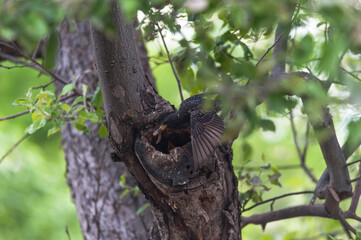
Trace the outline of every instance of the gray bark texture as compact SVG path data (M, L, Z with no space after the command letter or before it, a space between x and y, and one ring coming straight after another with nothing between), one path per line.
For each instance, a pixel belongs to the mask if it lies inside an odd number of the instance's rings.
M86 135L67 124L62 130L62 142L64 147L67 164L67 172L66 176L76 208L84 239L90 240L95 239L147 239L148 234L153 218L149 208L136 217L136 211L146 202L141 193L136 196L128 194L120 201L120 196L124 190L119 184L121 175L126 174L127 184L135 186L135 182L126 169L123 163L111 161L110 155L112 151L108 139L100 138L97 132L98 128L96 124L89 123L88 127L92 131ZM70 82L75 83L77 89L81 92L81 83L88 84L90 93L94 91L98 83L98 79L91 39L90 26L88 22L65 22L59 28L60 39L56 73ZM57 88L58 92L63 86L58 84ZM74 23L73 30L68 25Z
M159 96L144 73L139 59L131 24L126 23L115 3L112 9L112 17L116 32L114 37L109 39L100 31L93 28L93 42L98 73L104 101L104 105L111 142L120 161L124 162L136 180L140 189L149 202L156 220L159 232L150 236L151 239L240 239L240 215L237 185L237 179L233 172L231 161L232 159L231 142L219 147L210 160L211 166L194 172L189 167L189 160L192 156L190 142L175 148L168 155L156 149L156 141L152 134L159 126L159 119L167 113L174 111L174 107Z

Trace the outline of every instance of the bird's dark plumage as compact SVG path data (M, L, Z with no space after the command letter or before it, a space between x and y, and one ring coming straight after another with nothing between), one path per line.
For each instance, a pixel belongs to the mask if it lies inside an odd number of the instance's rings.
M170 114L164 119L160 128L162 131L166 128L181 128L190 126L191 130L191 138L194 164L193 165L195 170L201 168L207 163L207 159L214 153L215 149L220 143L224 128L223 120L217 115L217 111L219 111L219 101L212 101L213 106L208 110L203 109L204 100L203 99L204 94L198 94L183 101L178 111Z

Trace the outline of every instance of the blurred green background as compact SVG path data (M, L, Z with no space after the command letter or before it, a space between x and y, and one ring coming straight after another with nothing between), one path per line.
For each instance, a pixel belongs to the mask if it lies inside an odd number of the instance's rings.
M60 134L47 138L47 129L43 129L24 140L0 165L0 240L24 239L28 240L55 239L67 239L66 230L67 227L72 239L82 239L74 204L71 199L70 191L67 185L65 176L66 170L66 165L61 145L61 139ZM16 98L23 98L30 87L41 85L48 82L49 78L39 75L36 71L26 68L8 69L0 68L0 96L1 102L0 117L9 116L24 111L22 107L14 107L10 105ZM26 127L32 123L30 114L16 118L0 122L0 156L6 153L24 134ZM2 61L2 65L10 65Z
M13 153L0 164L0 239L20 239L35 240L68 239L66 228L73 240L82 239L81 233L75 209L65 177L66 169L60 134L47 138L47 127L29 137L15 149ZM237 175L241 166L257 168L268 163L279 168L286 165L297 165L299 162L293 141L290 123L286 116L280 116L275 120L276 132L257 131L246 139L237 139L234 143L234 165ZM259 226L247 226L243 232L244 239L326 239L325 230L331 233L341 231L341 225L336 221L308 217L276 222L268 224L264 233ZM24 97L29 87L40 85L47 83L49 79L30 69L9 69L0 68L0 95L1 100L0 117L16 114L25 109L10 106L15 99ZM314 185L301 168L280 171L282 175L280 179L282 187L272 185L271 190L264 193L263 200L287 193L314 189ZM14 143L24 135L25 128L31 123L31 118L28 114L17 118L0 122L0 155L4 154ZM170 68L169 63L158 66L153 66L159 93L178 108L180 100L176 82ZM307 155L307 163L317 178L321 175L325 167L321 152L315 140L311 137L310 145ZM282 199L275 202L274 209L299 204L306 204L311 200L312 195L299 195ZM270 205L266 204L243 213L245 216L270 210ZM242 147L246 142L254 148L245 162ZM304 120L300 117L296 117L296 123L300 130L300 137L305 132ZM336 127L340 132L345 130L341 126L344 120L336 116L337 122ZM244 192L250 187L242 182L239 186L240 192ZM267 178L267 169L261 177ZM356 174L356 166L354 166L352 176ZM347 200L342 204L347 207ZM316 238L320 233L322 238ZM344 131L338 134L345 135ZM257 169L255 173L260 174ZM190 95L185 93L186 97Z

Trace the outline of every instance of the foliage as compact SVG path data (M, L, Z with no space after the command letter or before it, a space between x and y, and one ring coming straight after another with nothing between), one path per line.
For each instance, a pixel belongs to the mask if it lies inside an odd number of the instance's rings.
M101 108L102 104L102 99L99 86L96 90L94 94L87 95L87 86L83 84L82 87L82 96L78 96L70 105L60 100L63 98L76 88L74 84L66 84L57 98L54 94L54 92L41 90L37 95L33 96L33 89L29 89L26 95L27 98L16 99L12 104L14 106L21 106L26 108L30 113L32 117L32 124L28 126L25 132L28 134L32 134L44 127L47 123L51 123L53 127L48 130L47 136L50 136L60 131L62 126L68 123L70 123L80 131L85 133L89 132L89 128L86 125L86 121L88 120L94 123L101 124L99 131L99 135L106 138L108 134L104 125L104 112Z
M191 95L201 92L217 92L222 100L223 114L227 119L227 131L224 138L234 137L241 133L241 137L234 143L235 157L234 162L240 185L240 200L244 209L249 202L258 203L268 197L297 188L313 188L312 182L304 184L305 180L296 180L294 174L282 171L279 166L298 162L292 141L290 129L280 140L274 140L285 127L285 120L291 111L297 112L297 129L307 124L306 111L310 120L320 121L322 108L329 106L342 129L338 132L345 141L345 149L351 149L361 141L360 99L361 83L360 74L361 46L360 9L357 1L263 0L228 1L206 0L195 1L165 0L140 1L118 0L128 19L133 19L137 13L140 17L139 29L143 30L143 39L148 42L152 65L161 95L168 97L174 105L180 103L174 98L175 87L170 91L170 72L166 56L157 40L160 31L172 45L171 56L184 89ZM54 67L57 46L56 27L64 17L90 20L97 27L105 29L109 35L115 33L108 12L111 1L92 0L85 4L81 1L12 1L0 0L0 38L7 41L15 41L30 54L35 50L40 39L47 38L47 44L42 66L48 72ZM30 112L32 121L27 126L26 133L34 134L44 128L48 129L47 136L60 132L62 126L69 123L85 133L89 131L87 121L99 124L99 136L106 137L107 133L99 88L92 94L87 94L87 85L78 90L73 84L67 84L58 96L53 90L30 89L26 96L14 101L12 105L23 107ZM271 57L277 24L286 24L290 20L287 58L287 71L306 71L316 78L307 82L298 76L287 79L275 89L270 88L261 105L258 101L261 91L245 90L245 86L255 84L266 85L277 60ZM325 164L316 160L323 158L315 145L316 139L312 131L310 135L299 141L310 144L307 155L308 163L319 176ZM126 182L121 179L121 184L126 187L121 197L130 193L137 194L139 190L127 188ZM76 94L77 98L72 102L67 102L67 97ZM267 141L267 133L272 138L274 145ZM317 228L309 223L310 233ZM273 151L281 151L279 155ZM356 153L352 158L357 159Z
M46 126L30 136L3 161L0 166L0 239L25 239L32 240L47 239L67 239L65 229L67 228L72 239L82 239L81 232L74 206L70 196L69 188L64 177L66 167L62 150L59 146L61 141L60 134L55 134L48 138L46 136L50 126ZM50 80L46 76L38 76L37 70L25 69L8 70L0 68L0 80L1 86L0 93L2 106L0 110L0 116L8 116L24 110L21 106L11 106L14 98L24 96L30 87L35 84L45 84ZM24 129L32 123L31 115L27 115L7 121L0 122L0 142L1 146L0 155L12 146L14 142L24 134ZM3 62L1 64L8 64Z

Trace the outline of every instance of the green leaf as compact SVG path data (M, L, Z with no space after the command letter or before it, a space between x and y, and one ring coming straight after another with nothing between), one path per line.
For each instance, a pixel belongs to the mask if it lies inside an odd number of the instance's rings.
M252 177L249 181L252 186L257 186L262 185L262 181L260 177L254 174L253 175Z
M252 193L251 198L254 203L257 203L262 201L262 197L261 196L259 193L260 192L255 191L252 191Z
M57 126L52 127L54 128L49 129L47 135L48 137L56 133L61 131L61 128Z
M248 62L248 60L253 58L253 54L249 47L243 42L240 42L241 45L244 52L244 57Z
M247 193L240 193L239 196L239 201L242 203L247 199L248 195Z
M125 189L120 196L119 200L120 199L121 200L131 191L129 189Z
M83 97L85 97L87 93L88 89L88 86L86 84L82 84L82 91Z
M25 131L26 133L31 134L35 133L38 130L45 126L47 122L45 118L40 119L42 120L38 120L32 123Z
M85 106L81 106L76 108L75 107L74 113L80 112L86 109L86 107Z
M269 181L272 183L270 184L276 185L280 187L282 187L280 181L279 183L279 178L281 175L280 173L276 173L272 175L268 175Z
M261 119L259 123L260 127L265 131L270 131L275 132L276 128L274 123L272 123L274 122L268 119Z
M77 121L78 122L74 122L73 125L73 127L74 125L76 129L80 131L84 131L88 130L88 129L85 124Z
M24 98L19 98L21 99L17 99L10 105L12 106L16 106L31 107L32 105L32 104L29 100Z
M70 111L71 107L67 104L62 104L60 108L63 110L68 113Z
M60 96L66 95L67 94L74 89L75 89L75 85L73 84L68 84L64 86L61 92Z
M137 216L141 214L142 212L148 208L149 204L147 203L143 205L136 211L136 214Z
M256 76L257 72L256 68L255 67L252 63L246 61L241 63L235 62L231 63L231 67L230 71L235 77L239 77L244 76L252 79Z
M361 240L361 232L360 231L356 231L356 240Z
M126 178L125 174L122 174L120 177L120 184L121 186L125 186L126 182Z
M82 118L92 121L90 122L99 123L100 121L100 117L95 113L89 113L85 111L81 112L79 115L79 117Z
M94 106L98 108L102 106L103 104L102 93L100 89L100 86L96 86L98 87L96 88L92 97L91 102Z
M98 133L99 136L104 138L108 137L108 133L109 134L107 129L105 125L101 125L99 128Z
M135 198L139 193L140 191L137 185L135 188L134 186L133 195Z
M84 97L82 96L80 96L76 98L75 99L72 104L72 106L74 106L78 103L83 101L84 99Z
M50 106L50 105L55 98L54 93L50 91L42 91L34 98L37 100L36 105L45 104L46 106Z
M32 121L35 122L44 118L45 117L44 115L41 111L37 110L35 111L31 114L32 118Z

